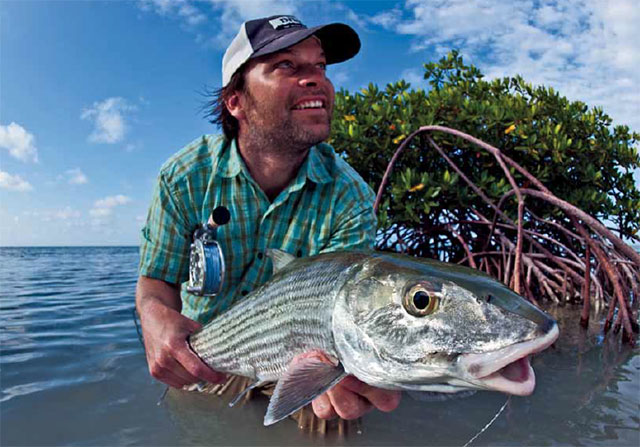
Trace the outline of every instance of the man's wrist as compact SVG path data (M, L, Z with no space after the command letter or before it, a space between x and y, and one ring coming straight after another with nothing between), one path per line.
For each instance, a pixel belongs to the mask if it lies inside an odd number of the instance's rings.
M136 306L142 321L145 315L161 313L165 313L170 309L174 311L180 312L182 305L178 287L160 280L144 277L140 277L138 287L136 301Z

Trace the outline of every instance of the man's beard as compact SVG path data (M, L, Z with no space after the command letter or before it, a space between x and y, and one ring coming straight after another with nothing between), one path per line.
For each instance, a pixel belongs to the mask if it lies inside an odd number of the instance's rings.
M251 94L247 90L246 95L248 108L247 117L247 131L245 135L254 147L268 148L282 154L299 154L307 151L310 147L327 139L329 135L331 116L331 110L328 110L327 118L318 118L317 124L325 124L325 130L313 129L294 120L291 111L283 118L275 114L272 109L260 107Z

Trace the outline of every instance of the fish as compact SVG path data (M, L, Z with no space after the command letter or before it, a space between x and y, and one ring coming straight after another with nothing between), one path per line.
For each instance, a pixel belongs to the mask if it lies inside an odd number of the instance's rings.
M188 345L211 369L254 379L249 389L272 382L276 384L264 418L264 425L274 424L306 405L350 374L373 387L417 393L450 395L467 393L471 390L488 390L523 396L530 395L535 387L535 375L528 357L549 347L558 338L559 330L555 320L501 283L480 271L462 266L406 255L374 251L354 251L334 252L299 258L271 248L266 252L273 265L274 273L270 280L249 294L245 298L189 336Z

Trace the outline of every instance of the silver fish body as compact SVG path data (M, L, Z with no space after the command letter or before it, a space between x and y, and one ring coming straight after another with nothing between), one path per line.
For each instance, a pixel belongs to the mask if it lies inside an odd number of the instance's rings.
M190 337L190 346L207 364L218 371L240 375L266 382L275 381L282 375L295 355L315 349L320 349L336 358L337 354L334 341L332 324L334 305L339 292L351 278L351 274L365 255L357 253L347 253L343 255L333 254L295 260L276 273L271 280L251 293L246 298L218 317Z
M273 249L270 254L276 271L272 279L190 337L189 342L193 350L213 369L254 378L257 383L278 382L264 424L274 423L301 407L350 373L371 385L388 389L453 393L473 389L486 389L521 395L531 394L536 380L526 356L547 348L559 335L555 321L500 283L476 270L440 262L381 252L337 252L299 259ZM310 352L320 352L335 360L334 366L313 359L295 360Z

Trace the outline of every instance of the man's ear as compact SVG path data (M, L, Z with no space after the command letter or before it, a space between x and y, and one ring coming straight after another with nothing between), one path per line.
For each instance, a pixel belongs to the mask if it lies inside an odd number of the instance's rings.
M241 93L239 92L235 92L225 100L225 105L230 114L239 121L245 117L240 97Z

